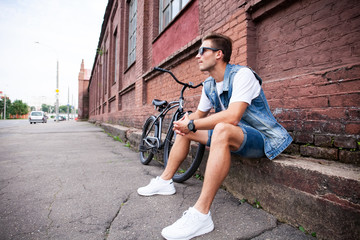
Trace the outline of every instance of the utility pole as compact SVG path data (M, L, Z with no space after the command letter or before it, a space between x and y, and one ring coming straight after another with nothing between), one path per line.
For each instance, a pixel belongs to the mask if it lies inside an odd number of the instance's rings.
M57 66L56 83L56 105L55 103L56 121L58 124L59 120L59 64L58 55L56 50L50 46L43 44L39 42L34 42L37 44L39 44L45 46L49 48L56 53L57 61Z
M68 97L67 110L67 120L69 121L70 120L69 115L69 85L68 87Z
M6 94L4 94L4 121L6 118Z
M56 121L58 124L59 120L59 62L57 59L57 71L56 86Z

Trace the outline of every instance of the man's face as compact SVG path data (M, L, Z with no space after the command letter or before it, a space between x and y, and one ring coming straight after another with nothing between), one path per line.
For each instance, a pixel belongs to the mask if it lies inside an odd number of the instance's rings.
M204 49L204 51L202 55L199 54L199 52L196 56L196 58L198 61L200 71L211 71L216 64L216 51L211 50L207 49ZM210 40L206 40L202 43L201 47L205 47L212 48L212 45Z

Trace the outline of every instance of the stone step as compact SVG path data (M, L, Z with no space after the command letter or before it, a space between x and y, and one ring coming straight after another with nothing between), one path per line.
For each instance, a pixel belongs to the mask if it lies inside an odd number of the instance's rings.
M296 227L302 226L309 233L315 233L319 239L357 239L360 234L360 167L331 161L282 154L273 161L266 159L244 159L237 156L233 156L231 169L223 184L224 188L239 199L252 203L256 202L265 210L277 217L279 221L288 223ZM125 142L130 142L134 149L138 149L141 133L141 129L127 128L122 126L100 123L101 127L107 132L119 137ZM208 148L199 169L200 173L204 174L208 152Z
M228 175L223 185L235 196L240 199L246 199L250 202L256 201L260 203L263 209L275 215L279 221L288 223L296 227L303 226L309 233L316 232L319 239L356 239L360 234L360 167L324 160L307 158L296 156L282 155L272 161L267 159L249 160L233 157L232 166Z

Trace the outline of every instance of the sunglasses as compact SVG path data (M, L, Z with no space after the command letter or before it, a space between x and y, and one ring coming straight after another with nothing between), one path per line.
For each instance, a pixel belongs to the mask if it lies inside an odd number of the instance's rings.
M219 49L207 47L200 47L198 50L198 53L201 57L204 53L206 49L207 50L218 51L222 49Z

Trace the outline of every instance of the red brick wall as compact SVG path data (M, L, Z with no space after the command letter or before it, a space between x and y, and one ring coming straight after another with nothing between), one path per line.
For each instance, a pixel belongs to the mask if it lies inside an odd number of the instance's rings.
M154 62L162 67L171 69L180 80L198 83L206 78L198 69L195 57L202 36L212 31L223 33L233 38L233 55L230 63L248 65L257 71L264 81L263 87L274 115L288 130L294 136L294 143L288 148L288 152L308 156L321 157L339 161L356 163L360 162L359 146L360 132L359 100L360 56L359 8L356 0L337 1L333 0L276 0L271 1L259 0L230 0L226 1L204 0L192 0L191 5L198 7L197 11L188 11L186 18L178 17L166 31L174 31L173 42L177 42L176 27L185 22L198 22L198 36L189 38L187 43L181 44L174 50L169 51L166 56L156 55L157 43L169 42L169 35L158 33L158 1L150 1L138 0L137 23L137 38L136 61L131 67L127 66L127 54L128 10L126 1L119 1L112 26L116 25L120 31L120 46L119 79L111 91L112 96L103 95L103 81L101 71L102 56L98 56L93 71L90 88L90 118L94 120L113 122L130 126L141 127L144 120L150 114L156 114L151 105L152 98L173 100L178 98L180 87L167 75L154 73L152 69ZM195 110L199 99L201 89L188 91L185 96L187 108ZM103 43L106 32L111 30L110 20L103 28L99 45L109 45ZM110 17L114 9L114 2L110 0L107 12ZM102 114L104 106L110 108L110 113L106 110Z
M359 121L360 61L358 49L360 40L360 34L359 5L354 0L336 1L322 0L318 1L300 1L277 8L267 13L266 17L259 17L255 19L256 35L255 39L257 48L255 69L264 80L264 89L274 114L287 129L293 133L296 146L291 150L304 155L328 158L335 160L343 160L340 156L344 149L351 149L352 158L359 160L359 154L353 150L358 148L358 142L360 131ZM328 147L344 148L334 150Z

